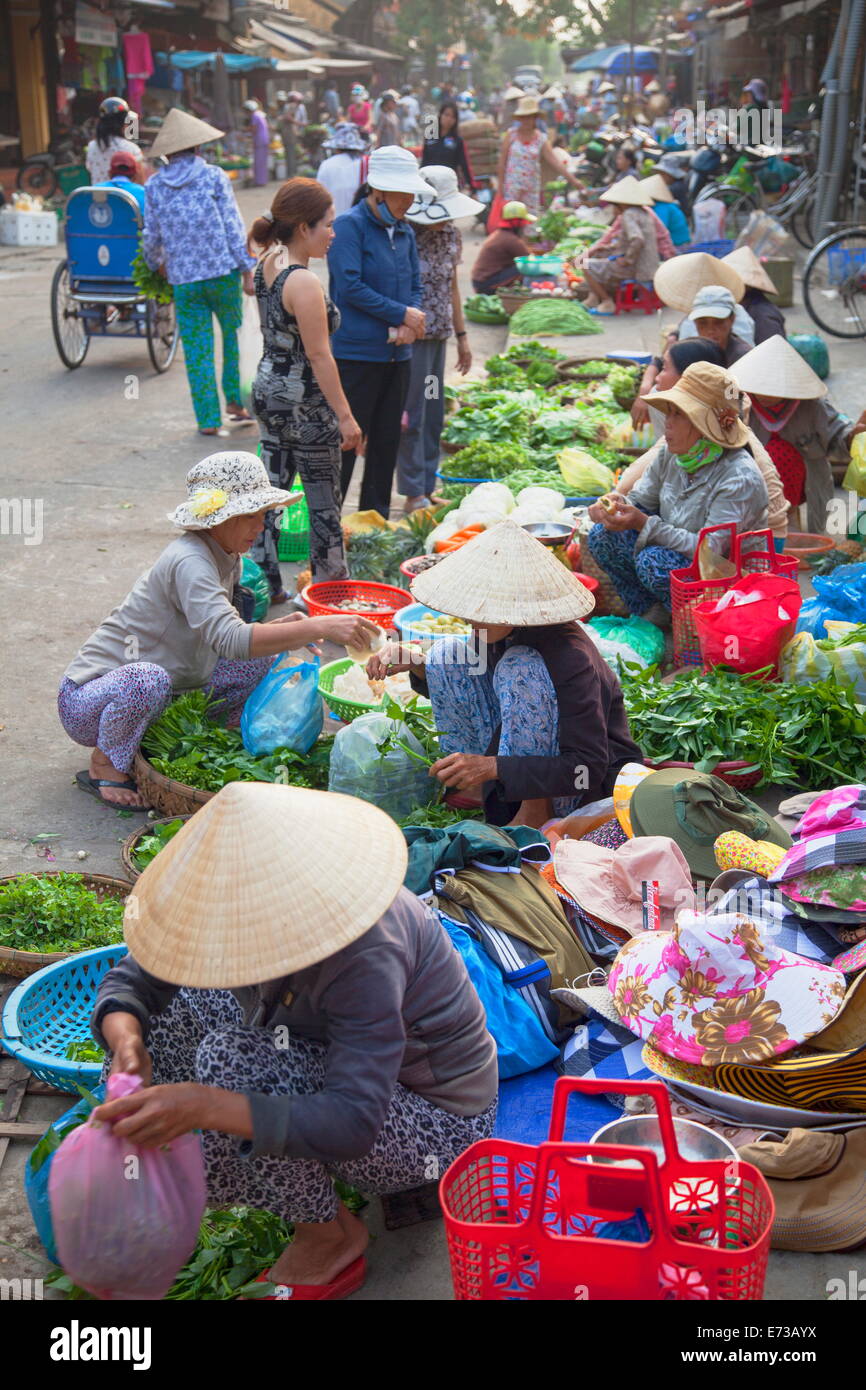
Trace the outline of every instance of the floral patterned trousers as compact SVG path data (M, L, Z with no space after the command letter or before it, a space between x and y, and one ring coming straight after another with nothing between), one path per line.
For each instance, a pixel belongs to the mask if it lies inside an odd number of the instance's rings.
M620 596L632 614L640 615L646 612L654 602L660 602L670 609L670 571L691 564L691 557L664 547L648 546L636 554L635 549L638 532L630 530L617 532L608 530L598 522L589 532L586 539L590 551L598 563L609 575Z
M179 333L183 344L187 376L199 430L218 427L223 423L215 375L213 316L218 319L222 335L223 354L222 387L226 402L241 404L238 338L242 315L241 279L238 271L223 276L173 286Z
M426 678L437 729L442 731L440 738L441 757L452 753L485 754L499 728L498 753L504 756L556 756L559 752L558 734L559 714L556 692L542 656L530 647L519 645L510 647L491 671L465 660L466 644L456 637L435 640L426 661ZM567 815L579 805L580 797L554 799L554 811L557 816Z
M118 771L129 772L147 726L162 713L172 697L171 679L167 671L155 663L136 662L125 665L81 685L64 677L58 696L58 713L65 731L74 741L88 748L99 747ZM228 722L236 721L248 696L267 673L274 658L266 657L244 661L219 660L203 690L214 698L225 701L224 716Z
M215 1206L242 1204L271 1211L288 1221L319 1222L334 1220L338 1208L334 1177L366 1194L402 1192L436 1179L472 1143L493 1134L497 1101L476 1117L452 1114L397 1082L382 1128L370 1151L358 1159L329 1163L274 1155L248 1156L237 1137L208 1130L202 1134L209 1204ZM311 1095L326 1089L327 1045L290 1034L281 1047L266 1028L245 1025L239 1005L231 992L182 988L164 1013L153 1018L147 1044L153 1058L153 1084L196 1082L239 1092L289 1096Z

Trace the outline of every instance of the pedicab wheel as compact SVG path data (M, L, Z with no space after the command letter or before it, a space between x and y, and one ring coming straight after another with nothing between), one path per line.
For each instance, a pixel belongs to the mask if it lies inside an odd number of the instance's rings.
M157 373L164 373L171 367L177 351L178 337L175 306L173 301L162 303L148 298L146 308L147 343L149 355L153 366Z
M52 284L51 310L53 334L59 356L67 368L74 369L82 364L87 354L90 338L80 314L80 307L71 297L67 262L60 262L55 271Z

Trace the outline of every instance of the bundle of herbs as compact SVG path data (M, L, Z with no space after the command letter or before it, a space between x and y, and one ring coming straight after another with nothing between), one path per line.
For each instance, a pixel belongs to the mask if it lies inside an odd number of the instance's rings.
M175 699L145 733L141 746L142 752L157 771L186 785L209 791L217 791L228 782L240 780L275 782L320 789L327 787L329 761L333 737L320 738L305 756L283 747L266 756L254 757L245 750L239 728L225 728L214 716L220 706L201 690L186 692Z
M24 875L0 885L0 946L10 949L42 953L75 952L121 942L124 905L120 899L107 896L101 900L79 873L42 874Z
M743 676L720 666L704 674L699 668L662 683L653 667L643 671L628 666L621 679L631 733L646 758L654 762L688 760L701 772L710 772L720 761L741 760L761 772L761 784L796 785L806 789L861 782L866 778L866 716L856 700L853 684L832 678L801 685L767 679L773 668Z

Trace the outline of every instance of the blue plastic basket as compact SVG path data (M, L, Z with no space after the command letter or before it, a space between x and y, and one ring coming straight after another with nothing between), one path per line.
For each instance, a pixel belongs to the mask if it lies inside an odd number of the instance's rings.
M866 250L853 250L849 248L837 246L828 249L827 254L829 265L829 283L834 284L840 284L847 278L858 270L866 271Z
M0 1044L39 1079L64 1091L75 1092L78 1085L91 1088L100 1081L101 1064L69 1061L65 1055L70 1043L90 1036L89 1019L104 975L127 954L127 946L121 943L81 952L44 968L23 981L10 995L3 1009L0 1025Z
M735 242L731 239L719 239L700 242L695 242L682 249L687 253L705 253L720 258L729 254L734 250Z
M442 616L439 612L421 603L413 603L396 612L394 616L394 625L398 630L403 641L410 641L437 640L434 634L414 627L414 623L426 617L435 617ZM467 641L470 633L452 634L460 640Z

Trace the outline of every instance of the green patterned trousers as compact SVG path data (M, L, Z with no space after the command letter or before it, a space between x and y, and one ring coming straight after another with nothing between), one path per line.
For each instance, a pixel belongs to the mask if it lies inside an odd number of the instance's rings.
M187 376L199 429L219 427L223 423L215 374L213 316L219 320L223 344L222 390L227 403L240 403L239 356L237 335L242 316L241 277L237 270L223 276L173 286L179 332L183 345Z

